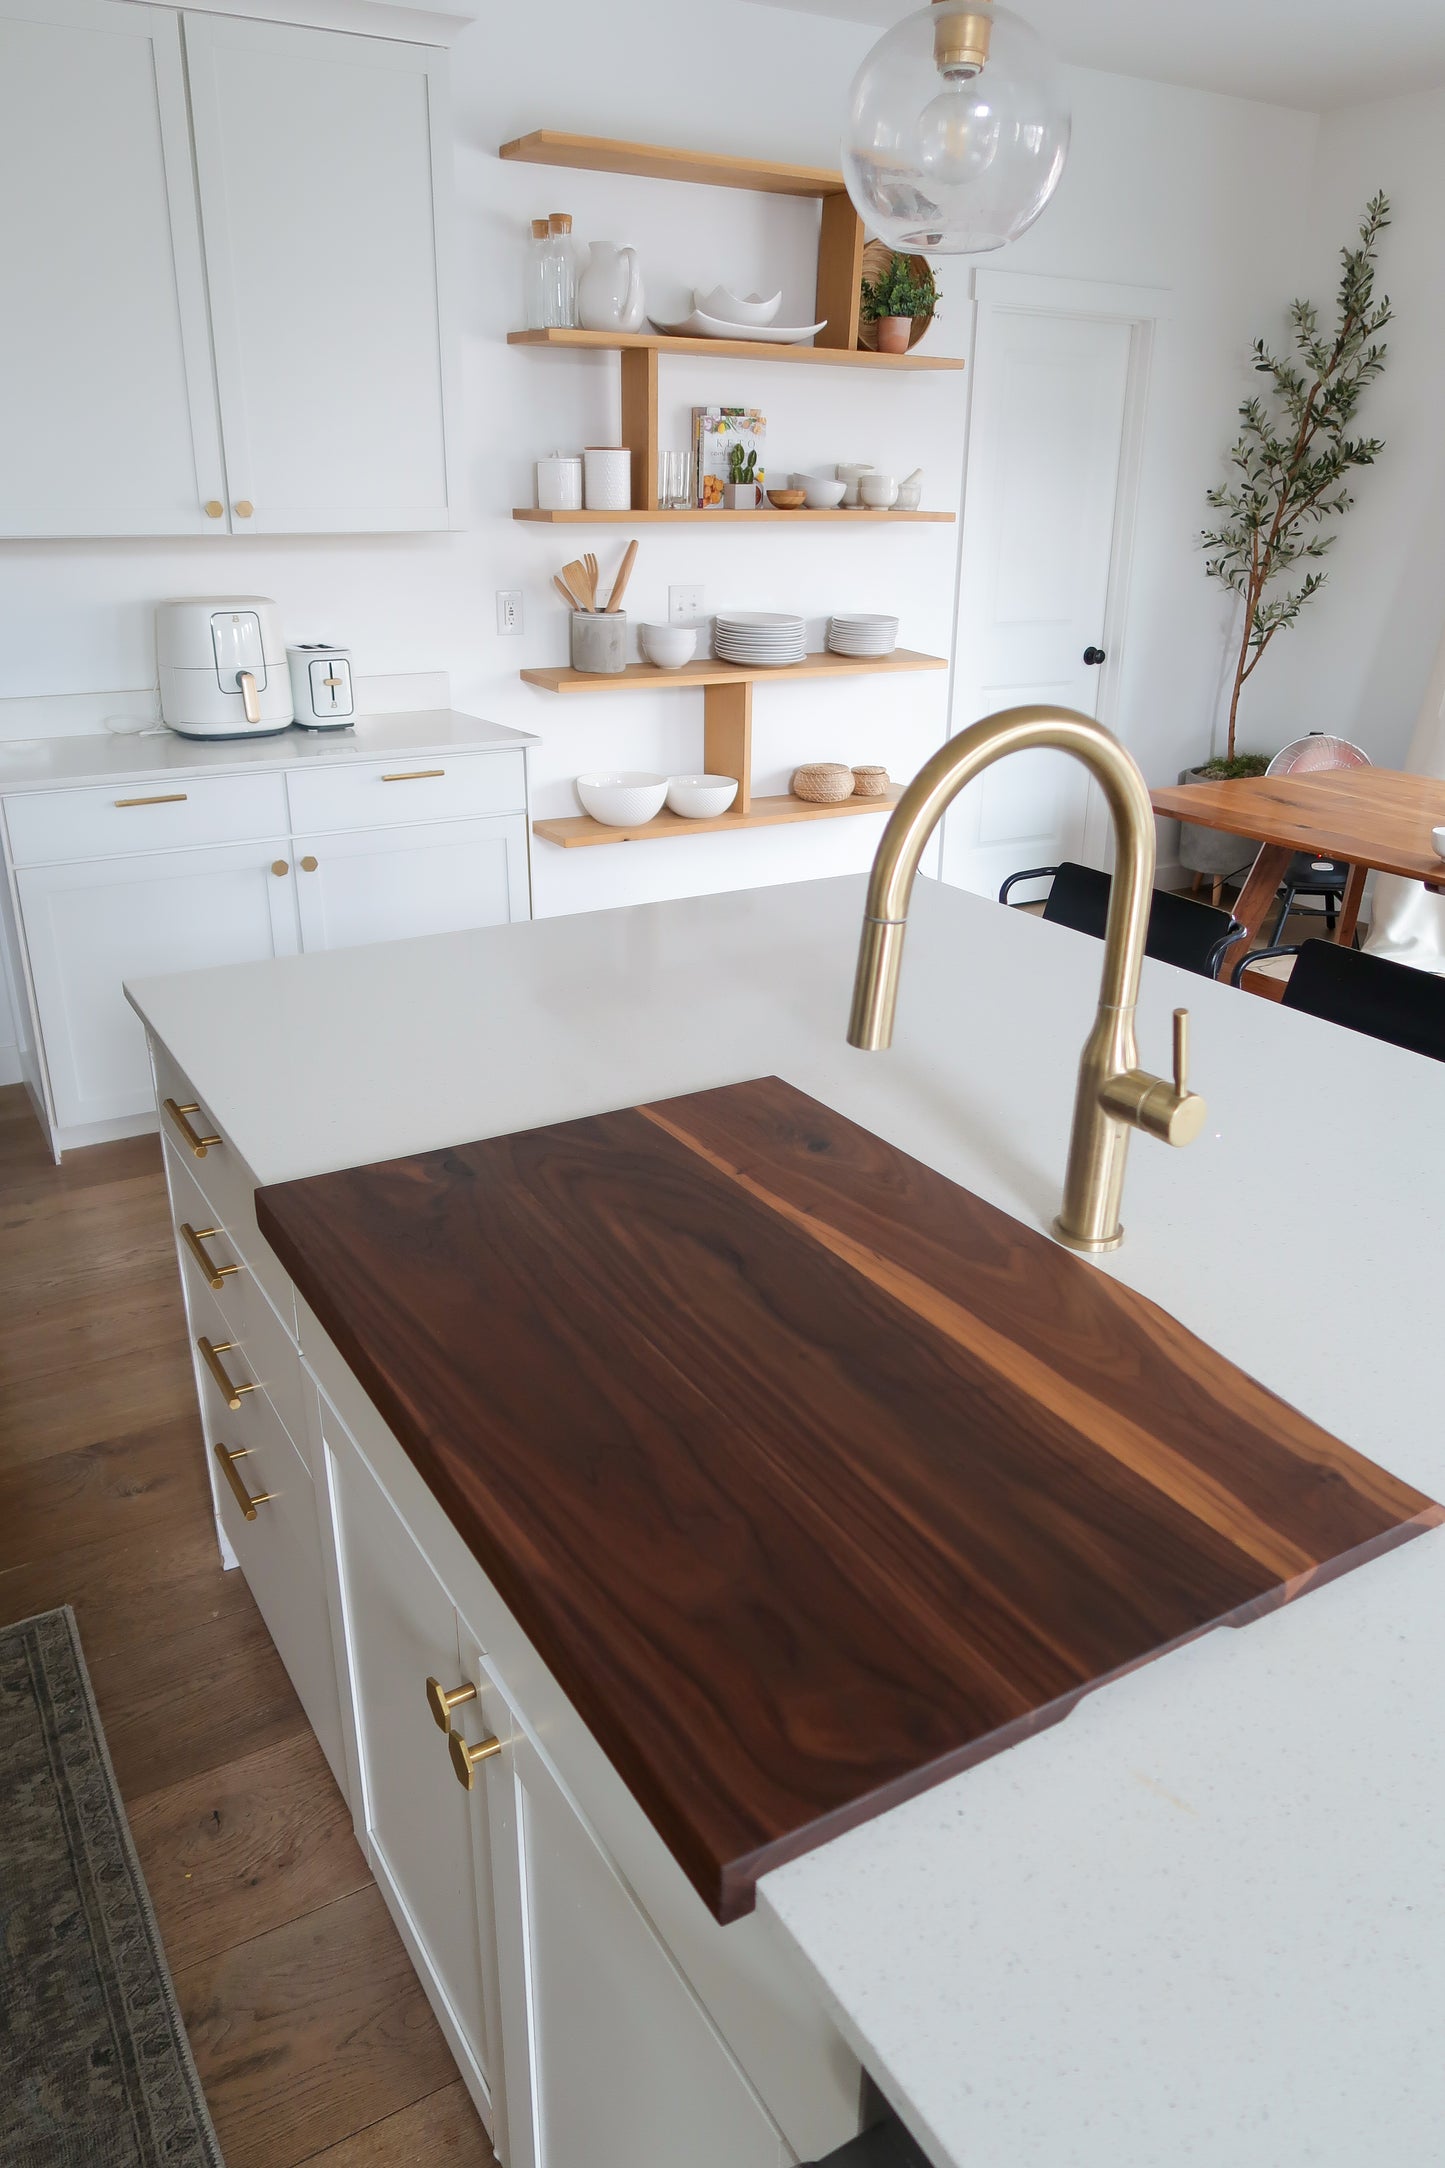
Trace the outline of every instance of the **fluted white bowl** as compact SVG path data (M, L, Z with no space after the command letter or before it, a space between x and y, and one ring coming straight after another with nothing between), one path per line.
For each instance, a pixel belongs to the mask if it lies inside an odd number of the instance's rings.
M698 313L729 323L740 325L768 326L776 319L782 300L782 291L767 299L756 295L739 297L720 284L705 296L694 291L694 305Z
M673 776L668 782L666 803L672 812L684 818L711 818L726 812L736 797L738 786L736 778L707 774Z
M639 825L651 820L661 809L667 794L667 777L636 771L587 773L574 779L577 795L585 811L603 825L622 827Z

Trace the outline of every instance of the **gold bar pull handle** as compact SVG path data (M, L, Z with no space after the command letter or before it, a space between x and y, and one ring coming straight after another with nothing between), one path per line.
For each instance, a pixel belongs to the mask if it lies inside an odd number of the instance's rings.
M496 1736L490 1736L475 1745L469 1745L455 1729L448 1729L448 1745L453 1767L459 1781L468 1792L473 1788L475 1767L502 1752L502 1743Z
M117 809L122 809L185 802L189 794L183 792L121 799L112 802Z
M266 1492L252 1495L248 1492L242 1477L233 1464L250 1453L251 1448L229 1449L218 1441L214 1448L214 1456L246 1520L255 1521L257 1507L262 1503L271 1501L276 1494Z
M181 1105L168 1097L163 1103L164 1111L171 1117L186 1144L197 1158L206 1156L208 1149L221 1144L222 1140L218 1134L200 1135L186 1118L199 1111L198 1103L192 1102Z
M468 1683L451 1690L444 1689L437 1678L429 1676L426 1682L427 1703L438 1727L446 1733L450 1730L450 1711L476 1699L478 1690L474 1684Z
M232 1383L219 1359L222 1354L234 1350L236 1343L224 1342L213 1345L207 1337L202 1336L197 1339L197 1348L213 1380L222 1394L229 1409L236 1411L240 1409L242 1396L256 1390L253 1383Z
M181 1223L179 1230L181 1237L206 1276L208 1286L213 1290L220 1290L225 1277L238 1273L242 1268L236 1264L217 1265L209 1258L202 1245L207 1240L221 1235L223 1230L212 1226L198 1231L187 1223Z
M380 779L385 783L390 783L414 780L441 778L445 776L445 769L435 769L384 774Z

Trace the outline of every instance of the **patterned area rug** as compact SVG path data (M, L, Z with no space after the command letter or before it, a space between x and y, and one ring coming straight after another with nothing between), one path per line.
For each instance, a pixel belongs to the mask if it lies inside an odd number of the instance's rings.
M0 2161L8 2168L221 2168L221 2162L97 1716L72 1612L67 1606L0 1630Z

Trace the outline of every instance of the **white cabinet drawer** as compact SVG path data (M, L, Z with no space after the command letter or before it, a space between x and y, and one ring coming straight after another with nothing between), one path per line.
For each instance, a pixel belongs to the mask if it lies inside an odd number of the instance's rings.
M223 1369L233 1380L263 1389L279 1414L299 1454L308 1459L308 1440L299 1357L293 1336L267 1298L235 1236L211 1210L206 1197L167 1140L165 1157L188 1301L195 1315L197 1299L204 1289L224 1318L224 1338L233 1344L221 1358Z
M321 772L293 772L287 777L293 833L398 825L409 822L458 819L525 809L525 763L521 750L492 753L401 756L381 762L348 764Z
M233 1233L251 1268L283 1320L296 1317L293 1285L258 1229L254 1209L255 1182L244 1160L165 1050L150 1040L162 1134L204 1195L212 1222Z
M61 791L14 793L4 801L13 858L17 866L248 840L285 834L287 827L285 784L280 773L199 780L155 778L145 782Z

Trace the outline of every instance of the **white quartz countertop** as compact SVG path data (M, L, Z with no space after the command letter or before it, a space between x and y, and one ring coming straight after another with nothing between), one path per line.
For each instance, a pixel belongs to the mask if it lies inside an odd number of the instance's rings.
M455 754L521 747L537 742L532 735L446 709L360 717L353 728L312 730L297 726L253 739L190 739L164 728L129 734L106 732L43 740L22 740L0 745L0 794L156 778L179 779L340 764L371 758Z
M758 1902L802 1956L846 2036L940 2168L1441 2168L1445 2132L1445 1530L1430 1534L1240 1631L1222 1630L1094 1694L1067 1721L763 1879ZM870 1057L843 1042L864 882L846 878L149 980L131 997L263 1182L435 1147L774 1072L1037 1228L1057 1209L1079 1047L1092 1014L1101 950L1089 939L927 881L916 892L894 1050ZM1148 962L1139 1023L1144 1064L1166 1066L1171 1007L1192 1007L1194 1078L1212 1118L1187 1152L1134 1141L1125 1196L1126 1246L1100 1264L1360 1450L1436 1497L1445 1496L1437 1253L1445 1221L1445 1067Z

